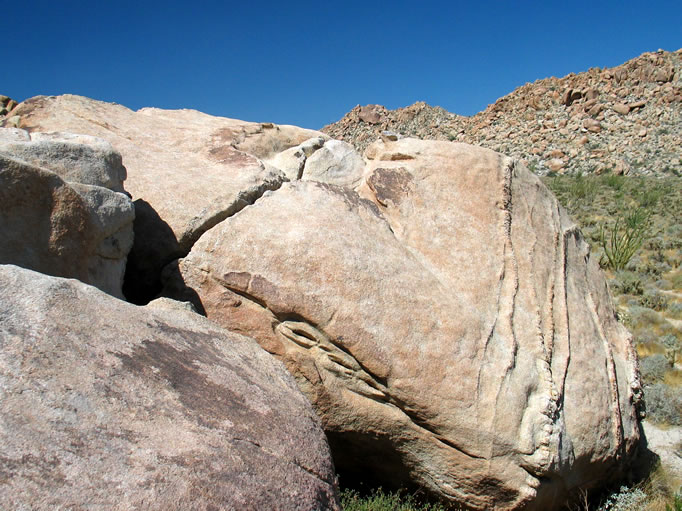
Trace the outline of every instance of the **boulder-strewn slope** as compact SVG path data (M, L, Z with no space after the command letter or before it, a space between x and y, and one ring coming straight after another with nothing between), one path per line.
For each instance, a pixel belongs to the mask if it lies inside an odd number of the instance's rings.
M326 440L314 412L283 367L249 338L228 333L195 313L137 307L115 299L77 281L50 277L10 265L0 265L0 492L3 509L26 510L81 509L135 510L304 510L339 509L335 494L335 476Z
M363 150L385 130L425 139L451 140L481 145L524 161L530 169L542 175L550 171L587 173L609 171L641 175L652 174L682 174L682 161L679 150L682 133L682 49L675 52L646 53L615 68L593 68L588 71L559 78L553 77L526 84L498 100L483 111L471 117L455 115L441 108L419 103L392 111L378 105L357 106L339 121L321 130L331 136L348 142Z
M417 483L443 498L479 509L546 509L561 504L569 491L601 484L624 469L640 438L637 407L640 391L631 337L615 319L604 280L579 232L541 182L521 165L492 151L463 144L405 139L369 147L365 155L369 160L359 192L320 183L289 183L205 233L178 266L165 291L181 299L197 296L208 317L230 329L254 336L266 349L283 360L321 416L339 467L351 471L360 465L386 482Z

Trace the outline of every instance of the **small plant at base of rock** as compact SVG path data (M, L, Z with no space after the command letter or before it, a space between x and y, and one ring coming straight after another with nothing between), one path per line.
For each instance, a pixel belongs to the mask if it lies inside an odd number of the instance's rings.
M606 258L605 263L614 270L623 270L637 250L641 247L648 234L649 220L649 213L638 208L627 216L622 223L619 217L607 236L607 230L603 224L600 229L600 234L599 239Z
M666 504L666 511L682 511L682 488L680 488L680 490L675 494L673 498L672 505L670 505Z
M341 506L344 511L445 511L445 508L439 504L420 504L414 496L400 492L402 491L385 493L382 488L374 489L368 496L363 497L357 491L349 489L342 490L340 494L341 500Z
M640 488L629 488L624 486L621 487L619 492L613 494L599 507L597 511L641 511L645 506L649 496Z

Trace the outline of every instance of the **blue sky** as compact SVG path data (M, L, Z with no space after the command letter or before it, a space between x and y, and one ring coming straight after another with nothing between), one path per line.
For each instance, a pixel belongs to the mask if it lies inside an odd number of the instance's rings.
M682 1L616 2L439 2L324 2L220 2L196 0L192 2L98 1L20 1L3 8L3 63L0 67L0 92L18 100L41 94L75 93L131 107L192 108L213 114L253 121L267 121L316 128L337 120L357 104L379 103L394 109L421 100L462 115L472 115L524 83L550 76L561 76L595 67L612 67L649 50L682 48Z

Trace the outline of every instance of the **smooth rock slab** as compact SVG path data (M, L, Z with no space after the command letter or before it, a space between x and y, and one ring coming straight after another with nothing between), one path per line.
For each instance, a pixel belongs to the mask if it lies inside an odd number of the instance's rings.
M199 315L177 309L163 310L137 307L112 298L81 282L50 277L4 264L0 268L0 490L3 508L20 510L86 509L147 510L338 510L334 472L326 440L312 408L281 364L248 338L226 332Z
M603 277L576 227L541 182L520 165L492 151L467 145L401 139L371 146L365 155L370 161L359 193L331 185L308 182L289 183L205 233L186 258L168 269L167 294L196 302L212 319L230 329L254 336L263 347L283 360L322 418L339 470L377 478L385 484L417 484L440 497L478 509L546 509L562 505L570 492L600 485L624 472L639 443L638 402L641 396L632 338L615 319Z

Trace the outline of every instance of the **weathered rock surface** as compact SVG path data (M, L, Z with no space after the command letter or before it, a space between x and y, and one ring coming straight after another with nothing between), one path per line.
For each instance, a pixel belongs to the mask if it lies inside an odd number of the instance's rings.
M314 412L283 367L249 338L226 332L192 312L153 310L122 303L80 282L49 277L6 264L0 267L0 490L3 508L21 510L83 509L146 510L307 510L338 509L333 468L326 440Z
M122 185L125 175L120 156L103 140L68 134L29 134L22 130L0 128L0 237L3 241L0 247L0 263L15 264L51 275L77 278L117 297L122 297L122 286L127 255L132 246L134 210L131 200L124 194Z
M322 134L296 127L247 122L217 117L190 110L172 111L146 107L136 112L123 106L71 95L54 97L40 96L23 101L12 113L20 118L19 126L32 131L66 131L100 137L110 142L121 155L129 176L125 185L135 201L137 217L135 223L136 242L130 255L126 295L132 297L156 287L161 267L170 261L187 253L193 244L205 231L259 198L264 191L278 188L286 179L284 173L262 162L280 152Z
M542 176L549 172L574 173L598 173L616 170L624 162L625 172L635 175L682 175L682 163L679 156L679 142L682 137L682 49L675 52L656 51L644 54L614 68L594 68L578 74L573 73L561 78L551 77L523 85L470 118L419 102L404 108L389 110L379 105L356 106L340 120L321 130L332 137L346 141L363 150L386 130L417 138L458 141L480 145L524 161L529 168ZM552 150L560 150L569 156L566 166L557 170L550 165ZM643 141L638 134L645 128L650 132Z
M635 355L629 334L616 322L603 278L579 232L544 186L522 165L489 150L466 145L405 139L372 145L365 154L370 161L358 192L324 183L290 182L205 233L186 258L168 268L167 295L192 300L211 318L227 328L254 336L263 347L283 360L321 416L339 469L356 470L361 466L386 484L418 483L439 496L480 509L545 509L560 505L568 492L599 485L624 470L639 441L638 405L640 394Z
M126 170L122 163L121 155L105 140L91 136L60 132L44 133L39 132L29 133L22 129L0 128L0 151L39 167L46 168L56 173L65 181L103 187L118 192L124 192L123 183L126 179Z
M297 146L277 154L267 162L283 171L289 180L296 180L300 179L313 181L324 182L341 186L353 187L359 184L363 174L365 165L363 159L350 144L341 141L320 137L312 138Z

